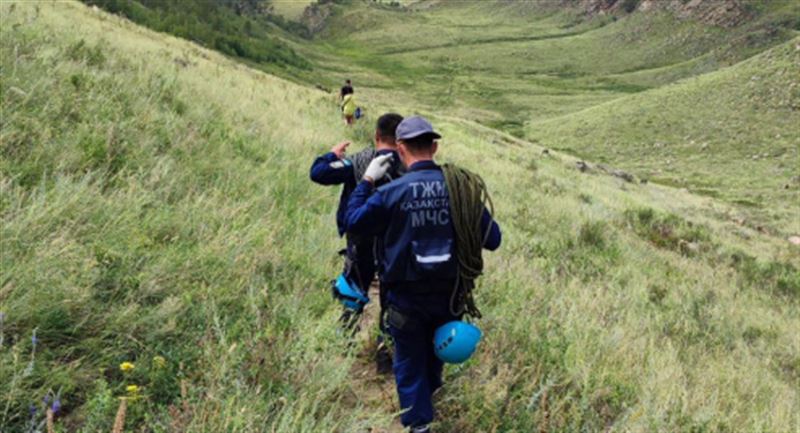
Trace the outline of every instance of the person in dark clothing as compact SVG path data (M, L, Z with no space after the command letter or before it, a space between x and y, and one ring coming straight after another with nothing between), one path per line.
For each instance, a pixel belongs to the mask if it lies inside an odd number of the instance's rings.
M367 167L375 156L392 155L395 161L388 169L386 177L380 181L386 183L401 176L404 169L396 152L395 133L396 128L403 118L396 113L386 113L378 119L374 138L376 147L365 149L349 157L345 156L345 151L351 142L342 142L333 147L330 152L316 158L310 170L310 180L322 185L343 185L336 217L338 232L340 236L346 235L345 264L343 274L347 279L356 283L363 293L367 293L376 273L375 242L374 236L350 234L345 232L345 211L350 195L363 175ZM379 373L388 373L391 367L390 358L381 337L379 341L379 351L376 355ZM359 317L346 308L341 320L344 327L353 331Z
M398 154L409 171L402 177L382 186L377 184L391 168L393 155L388 154L377 157L371 162L359 184L350 195L345 217L345 228L348 233L363 236L378 236L380 248L378 254L381 259L379 275L382 285L387 292L387 316L388 330L394 342L394 372L402 413L401 422L413 432L429 432L428 424L434 420L432 395L442 384L443 363L434 355L433 334L439 326L460 318L450 303L457 286L458 264L455 255L455 235L450 213L449 192L441 169L433 160L440 136L424 118L412 117L401 122L396 131ZM480 230L486 234L483 248L496 250L501 244L501 229L484 207Z
M345 85L341 88L340 93L340 100L343 100L346 95L355 93L354 92L350 78L345 81Z

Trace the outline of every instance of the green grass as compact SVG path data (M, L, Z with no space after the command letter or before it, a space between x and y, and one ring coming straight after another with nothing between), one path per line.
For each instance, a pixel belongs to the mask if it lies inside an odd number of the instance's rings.
M797 215L800 190L793 177L797 177L800 147L800 82L793 72L800 58L799 37L736 65L673 85L623 98L564 117L528 124L526 135L544 145L564 149L596 161L602 161L631 170L654 181L682 187L729 201L748 205L744 211L750 219L766 224L784 236L800 231Z
M797 62L796 40L800 7L795 1L749 2L753 18L735 29L707 26L695 20L679 20L667 12L637 13L614 20L609 17L578 18L568 10L539 7L531 3L444 2L408 10L378 8L357 1L338 8L327 28L308 49L331 57L321 70L332 67L331 85L346 76L352 77L368 103L380 104L384 98L399 99L406 105L474 121L597 162L624 168L645 179L718 198L737 206L752 227L765 227L783 237L798 233L798 167L800 155L797 75L791 73Z
M118 402L128 384L142 385L141 398L130 403L125 431L254 432L322 432L385 431L396 407L354 378L360 345L350 349L336 334L337 307L328 295L327 282L340 269L333 221L338 190L311 185L306 172L313 157L346 137L366 147L370 125L345 130L331 95L264 74L205 49L72 2L0 4L0 168L1 268L0 423L6 431L28 431L29 409L47 394L59 394L63 407L55 422L60 431L110 431ZM477 292L486 337L473 361L447 370L437 428L444 431L792 431L798 424L800 349L797 341L800 252L780 237L731 221L740 208L713 198L655 184L629 184L595 169L583 174L574 169L576 159L515 138L418 101L417 96L393 87L361 90L371 119L387 108L429 114L443 133L441 158L481 172L490 187L505 235L502 250L487 256L487 272ZM764 56L783 64L782 45ZM118 371L123 360L137 364L132 374ZM683 84L704 87L703 77ZM362 65L365 78L378 74ZM323 51L317 57L337 64Z
M282 16L288 20L297 21L301 18L306 7L314 2L310 0L272 0L270 3L276 13Z
M96 5L147 27L194 41L233 57L261 65L268 65L273 69L294 69L307 70L312 67L305 59L299 56L280 39L276 35L271 23L279 24L290 27L283 18L244 8L239 10L223 3L203 0L184 0L180 3L145 0L83 0L90 5Z
M345 62L365 67L377 73L377 77L367 75L360 80L361 85L369 87L388 76L393 87L405 89L421 100L449 113L480 120L486 116L532 120L540 120L574 112L630 93L674 82L680 79L712 71L740 60L780 41L791 38L792 18L799 10L789 2L771 2L756 20L737 29L717 29L690 20L680 21L665 13L636 14L617 20L600 17L585 21L568 12L543 12L538 8L527 9L516 3L501 5L484 2L443 2L411 12L370 7L368 3L353 2L339 8L323 34L318 36L319 46ZM430 94L441 94L444 88L451 97L443 100Z
M47 389L61 394L65 415L63 424L74 430L91 414L97 429L110 430L117 402L104 402L106 388L116 397L130 381L115 368L126 359L145 370L154 356L166 357L168 381L162 384L146 370L133 382L144 386L146 397L129 416L129 425L167 426L168 404L177 402L180 380L188 380L193 415L186 428L208 431L245 430L256 418L289 431L330 431L337 425L357 422L328 412L330 405L306 404L312 396L333 402L344 392L348 363L320 363L344 347L329 324L335 319L324 287L336 260L335 232L325 229L330 216L326 191L296 181L296 174L329 133L339 130L335 107L317 93L294 87L187 44L147 32L104 14L95 16L86 8L70 4L21 6L3 5L3 126L3 277L2 310L5 314L2 370L2 425L20 429L27 422L28 404L37 404ZM33 329L40 339L32 372L25 374ZM46 43L53 31L66 32L68 23L76 26L56 44ZM89 413L84 405L103 404L103 413ZM288 91L302 103L285 104ZM305 412L306 421L288 417Z

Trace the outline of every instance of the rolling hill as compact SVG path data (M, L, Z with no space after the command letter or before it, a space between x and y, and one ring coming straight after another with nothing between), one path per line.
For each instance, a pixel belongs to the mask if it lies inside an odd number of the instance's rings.
M586 159L628 171L641 178L710 195L737 206L748 224L787 237L799 232L800 121L798 85L800 3L777 0L765 2L731 2L727 9L714 2L637 2L633 13L624 13L623 2L588 1L560 2L470 2L446 1L420 2L405 8L378 8L359 2L338 7L312 45L317 52L328 52L333 59L319 64L332 70L333 77L344 77L342 62L350 63L349 73L372 103L386 95L420 108L475 121Z
M800 37L728 68L650 91L611 101L568 116L527 124L527 136L540 143L584 156L590 160L608 163L631 170L657 182L687 188L698 193L718 197L742 206L754 221L761 221L785 237L800 232L797 204L800 200L800 178L798 174L800 143L800 85L796 73L800 64Z

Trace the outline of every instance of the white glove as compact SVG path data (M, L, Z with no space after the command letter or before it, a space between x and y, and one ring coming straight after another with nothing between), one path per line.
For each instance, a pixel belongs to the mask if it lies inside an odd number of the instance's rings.
M392 159L393 155L391 153L375 157L370 163L365 172L363 179L373 183L384 177L391 166Z

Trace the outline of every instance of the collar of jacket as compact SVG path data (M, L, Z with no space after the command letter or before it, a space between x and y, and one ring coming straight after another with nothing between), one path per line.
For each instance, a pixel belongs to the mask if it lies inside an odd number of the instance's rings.
M413 164L409 167L409 171L414 171L434 169L441 169L433 160L425 160L423 161L418 161Z

